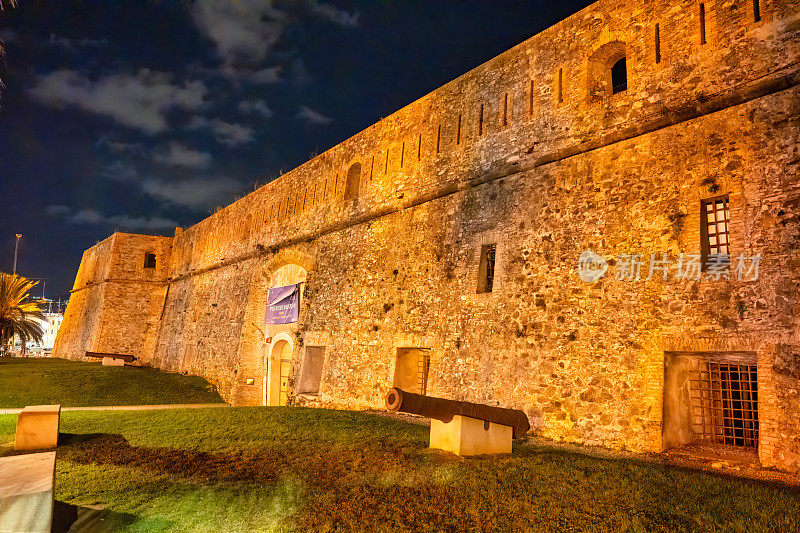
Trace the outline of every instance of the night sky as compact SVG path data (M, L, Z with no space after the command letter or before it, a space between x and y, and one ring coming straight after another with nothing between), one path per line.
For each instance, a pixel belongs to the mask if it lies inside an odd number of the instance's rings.
M189 227L239 196L289 170L438 87L592 3L588 1L356 1L352 2L223 0L117 2L21 0L17 9L0 11L0 36L6 49L0 117L0 271L12 271L15 233L22 233L17 272L33 278L46 278L46 296L65 297L72 285L83 251L116 231L171 235L175 226Z

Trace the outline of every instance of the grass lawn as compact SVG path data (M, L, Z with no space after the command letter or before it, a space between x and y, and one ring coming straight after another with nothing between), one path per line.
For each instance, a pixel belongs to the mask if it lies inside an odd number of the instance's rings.
M241 532L282 530L303 531L353 530L358 531L620 531L800 531L800 490L629 460L596 458L547 447L517 445L512 456L460 459L448 454L427 450L428 427L366 413L314 409L253 407L246 408L149 411L63 412L62 417L63 444L58 447L56 498L76 505L106 505L106 520L118 531L178 531ZM14 416L0 416L0 453L8 453L13 436Z
M154 369L141 367L104 367L98 362L79 362L53 358L12 358L0 357L0 408L19 408L27 405L60 404L64 407L79 406L196 403L215 403L223 401L204 378L163 372Z

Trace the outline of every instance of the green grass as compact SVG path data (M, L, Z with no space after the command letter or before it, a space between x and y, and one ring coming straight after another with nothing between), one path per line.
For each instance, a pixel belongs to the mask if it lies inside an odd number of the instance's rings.
M79 362L53 358L10 358L0 357L0 408L17 408L29 405L60 404L64 407L83 406L192 403L214 403L223 402L220 397L203 378L163 372L151 368L139 367L104 367L98 362Z
M77 505L105 505L106 520L118 531L328 531L333 530L372 531L800 531L800 492L795 489L629 460L597 458L546 447L516 444L513 456L458 459L451 455L426 449L429 428L367 413L313 409L255 407L220 409L179 409L167 411L65 412L62 416L63 443L58 448L56 498ZM14 416L0 416L0 442L7 454L13 435Z

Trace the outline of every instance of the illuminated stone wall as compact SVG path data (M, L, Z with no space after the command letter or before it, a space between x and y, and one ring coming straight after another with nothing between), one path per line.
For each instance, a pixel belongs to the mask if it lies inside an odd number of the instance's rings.
M167 287L166 279L172 238L120 233L116 233L86 251L83 256L62 324L66 326L63 332L59 331L53 350L54 356L80 360L85 359L85 351L122 354L131 354L146 362L153 351ZM144 268L145 253L154 253L156 257L156 268Z
M759 451L762 464L800 470L798 318L800 187L798 58L800 54L800 7L797 2L761 2L762 20L755 22L750 1L706 1L703 44L698 1L647 2L610 0L598 2L426 96L174 237L168 275L169 287L152 350L141 357L164 369L202 374L216 383L229 402L261 405L272 346L280 339L292 339L293 353L289 396L297 403L349 407L379 407L392 381L397 348L430 348L429 394L525 409L537 434L558 439L638 450L661 450L664 359L670 353L748 352L757 354L761 433ZM729 194L731 214L731 255L762 256L759 280L615 280L625 254L644 254L643 279L650 254L698 253L701 240L701 199ZM265 326L266 289L279 285L285 265L299 265L307 274L299 324ZM301 370L305 346L325 346L321 390L316 399L291 393ZM606 277L594 283L581 282L576 269L580 253L591 248L612 263ZM477 294L480 248L497 244L496 278L493 292ZM623 53L628 65L628 90L612 95L607 85L608 69ZM356 162L361 166L356 199L346 199L348 172Z

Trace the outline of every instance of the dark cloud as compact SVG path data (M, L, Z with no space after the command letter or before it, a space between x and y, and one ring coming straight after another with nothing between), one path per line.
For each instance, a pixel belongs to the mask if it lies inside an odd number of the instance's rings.
M333 122L333 119L322 114L306 106L302 106L301 108L295 116L296 119L315 125L327 125Z
M73 51L77 51L81 48L90 47L103 47L108 46L109 42L107 39L91 39L87 38L79 39L71 39L59 36L51 32L50 37L50 44L64 48Z
M253 129L245 125L228 122L218 118L208 119L199 116L193 118L188 127L191 129L206 129L211 131L218 142L231 147L249 143L255 140Z
M138 142L133 143L125 142L112 141L106 136L102 136L95 142L95 146L99 148L105 148L112 153L119 155L120 154L127 154L145 157L150 157L150 150L146 147L144 143Z
M321 3L315 0L309 0L308 4L311 12L328 20L342 26L357 26L359 22L359 14L357 10L352 14L345 10L340 9L330 4L325 3Z
M260 0L208 0L194 3L190 8L191 16L199 30L215 44L218 53L225 64L256 63L263 61L284 32L287 23L286 14L272 7L271 3Z
M152 197L171 204L196 210L206 210L218 205L225 205L230 202L234 195L243 189L242 183L230 178L196 178L178 181L168 181L156 179L148 179L142 182L142 190Z
M191 169L207 169L211 164L213 158L210 153L198 151L178 142L170 142L167 149L155 154L154 160L167 166Z
M125 215L119 215L107 216L93 209L85 209L74 211L65 205L50 205L45 208L46 214L63 219L66 223L77 225L102 225L138 231L145 230L160 230L173 228L178 225L176 221L166 218L157 216L153 217L133 217Z
M242 113L249 115L255 114L263 118L270 118L275 114L268 106L265 101L260 99L258 100L244 100L239 103L238 108Z
M123 182L128 182L137 180L139 177L138 171L128 162L120 160L117 160L105 166L100 174L104 177Z
M12 42L16 41L19 37L19 32L12 29L5 29L0 31L0 41L8 42Z
M207 91L202 81L190 81L174 83L170 74L142 69L135 74L114 74L105 76L95 81L75 70L58 70L39 77L36 84L30 91L30 95L42 104L59 108L72 105L85 111L106 116L128 127L137 129L149 134L161 132L168 128L166 113L173 108L195 110L202 107Z

